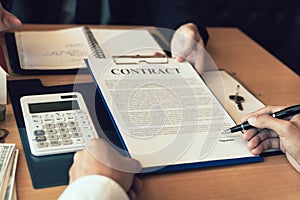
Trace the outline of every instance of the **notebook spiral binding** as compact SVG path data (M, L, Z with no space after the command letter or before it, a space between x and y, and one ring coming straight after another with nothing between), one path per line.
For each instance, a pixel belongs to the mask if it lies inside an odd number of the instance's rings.
M99 58L105 58L105 57L104 53L94 36L90 29L88 27L84 27L84 33L88 41L90 49L92 50L93 54L94 57Z

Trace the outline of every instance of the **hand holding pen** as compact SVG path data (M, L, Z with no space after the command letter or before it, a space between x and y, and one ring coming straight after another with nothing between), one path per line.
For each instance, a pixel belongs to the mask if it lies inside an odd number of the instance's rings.
M282 116L283 120L272 116L270 113L275 113L283 110L283 107L275 106L268 106L255 112L251 113L241 120L244 122L248 121L249 125L257 128L251 128L245 131L242 137L246 141L248 141L248 147L253 154L259 154L268 149L275 148L279 148L285 153L287 158L293 167L300 173L300 114L295 113L287 118ZM294 105L293 108L297 108ZM297 106L300 107L300 105Z

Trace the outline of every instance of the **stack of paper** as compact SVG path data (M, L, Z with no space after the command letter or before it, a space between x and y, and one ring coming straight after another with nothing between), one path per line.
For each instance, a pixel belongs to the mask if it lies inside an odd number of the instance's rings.
M18 151L19 150L15 149L15 144L0 144L0 199L10 200L15 199L13 200L17 199L16 190L15 178L17 162L18 158Z

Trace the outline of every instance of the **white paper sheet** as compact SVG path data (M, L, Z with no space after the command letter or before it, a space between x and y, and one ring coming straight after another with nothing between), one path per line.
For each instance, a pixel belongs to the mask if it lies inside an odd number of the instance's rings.
M41 70L74 69L84 67L86 67L83 59L95 53L94 42L91 43L92 39L88 38L84 27L77 27L58 30L44 31L27 31L15 32L16 43L19 57L20 64L22 69ZM163 52L158 44L147 30L135 29L128 30L122 29L90 29L101 50L103 51L106 58L110 58L115 55L117 56L126 54L127 55L145 54L152 55L156 52Z
M250 157L254 157L247 148L245 142L241 140L240 133L224 136L219 134L224 130L236 124L235 123L198 75L191 65L186 62L179 63L170 58L168 64L149 64L141 63L137 65L117 65L110 59L100 59L88 58L88 64L97 85L102 94L130 155L141 162L144 167L152 167L220 160Z

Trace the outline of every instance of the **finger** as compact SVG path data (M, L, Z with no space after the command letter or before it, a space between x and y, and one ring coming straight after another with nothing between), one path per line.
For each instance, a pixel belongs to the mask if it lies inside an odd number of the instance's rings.
M177 58L175 59L179 62L184 62L185 60L186 59L180 56L175 56L172 58Z
M124 172L133 173L139 173L141 170L141 164L136 160L131 158L125 157L121 155L114 149L102 139L92 139L88 141L86 145L86 150L96 159L107 166L116 170Z
M204 47L199 44L197 45L196 45L191 53L187 58L186 60L192 64L198 73L198 74L202 74L204 69L204 67L210 68L210 67L214 68L211 66L216 66L212 59L209 56L206 52L204 48ZM202 39L201 40L202 42Z
M187 38L189 37L184 35L178 35L181 33L178 33L177 36L175 36L173 40L175 40L171 45L172 58L176 58L181 57L185 59L188 57L193 50L195 46L196 42L191 38Z
M252 154L256 155L259 155L260 154L264 151L272 148L279 148L280 146L280 142L279 138L273 138L265 140L262 142L256 147L252 149L250 149Z
M251 116L248 120L249 124L258 128L266 128L274 130L279 136L285 136L282 134L288 134L291 132L289 131L292 127L293 129L293 124L290 122L289 121L275 118L267 114L263 114L252 117Z
M73 158L73 162L69 170L69 183L73 182L77 177L74 175L76 175L76 171L74 171L78 168L76 166L79 164L77 163L82 161L81 156L83 152L81 149L80 151L78 151L74 154Z
M2 17L1 20L0 25L1 23L0 27L0 31L4 31L10 28L20 26L22 24L20 20L17 18L13 16L5 16L7 17Z
M300 165L299 164L292 155L291 156L289 152L286 152L286 156L291 165L300 173Z
M250 130L245 131L242 137L242 138L244 141L248 141L252 138L258 133L258 129L254 128L252 129L248 129Z
M134 178L131 189L137 194L138 193L142 190L143 186L142 182L139 178L135 177Z
M74 178L74 165L73 163L69 170L69 184L73 182L74 180L73 176Z
M136 195L134 191L131 189L130 188L127 192L127 194L129 198L129 199L133 200L136 199Z
M253 149L259 145L261 143L267 139L271 138L278 137L274 132L272 135L272 131L271 131L268 129L264 129L263 131L259 132L254 136L250 139L247 145L249 149Z
M172 58L177 58L178 56L183 57L185 60L188 56L193 50L195 46L200 41L198 40L202 39L198 31L196 26L193 24L189 23L182 26L176 30L174 34L171 43Z
M241 119L241 122L245 122L249 119L248 118L256 116L262 114L270 114L278 111L283 109L285 107L281 106L267 106L265 107L260 109L254 112L252 112L247 115Z
M299 127L300 125L300 114L296 114L298 115L295 115L289 120L292 121L296 124L298 124Z
M10 13L7 13L7 16L4 20L5 24L8 25L14 26L21 25L22 23L17 17Z
M163 56L167 56L163 53L161 52L154 52L153 56L154 55L155 56L159 56L159 55Z
M22 23L16 16L4 9L0 12L2 12L1 15L2 23L7 26L14 26L21 25Z

